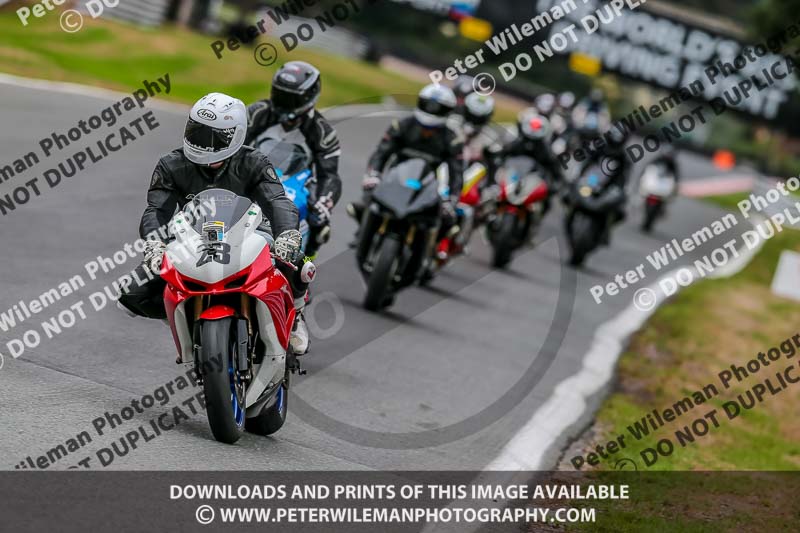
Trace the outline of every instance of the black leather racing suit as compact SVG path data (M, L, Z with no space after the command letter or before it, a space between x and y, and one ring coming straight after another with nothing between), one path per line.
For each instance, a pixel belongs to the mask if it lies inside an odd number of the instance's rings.
M582 163L580 170L580 174L584 173L586 169L593 165L597 165L602 173L610 178L606 184L604 191L610 191L611 188L617 188L619 200L615 204L613 223L618 223L624 221L626 217L627 191L627 185L630 173L633 166L622 147L610 147L606 145L604 148L599 151L592 152L591 157Z
M543 171L549 187L553 187L556 184L561 181L562 175L561 167L558 163L552 152L548 143L543 140L532 140L520 135L504 147L498 155L502 160L508 157L521 156L526 156L532 158Z
M250 199L258 204L272 229L273 235L278 235L284 231L298 228L298 213L294 204L286 195L283 187L266 156L248 146L244 146L218 169L212 169L194 164L184 156L182 148L174 150L161 158L155 168L147 195L147 205L141 219L139 233L143 239L165 227L177 209L182 208L192 196L210 188L221 188ZM164 280L156 276L141 285L132 284L119 298L120 303L137 314L150 318L166 318L163 300ZM285 267L281 269L290 281L296 298L304 296L306 288L295 271ZM144 280L151 276L141 264L137 269L137 279Z
M368 169L383 172L389 163L392 166L412 158L421 158L427 160L434 169L444 162L448 167L450 195L454 205L460 196L463 180L463 140L460 135L448 127L432 128L424 127L412 116L399 121L395 120L386 132L368 162Z
M334 205L338 202L342 191L342 184L338 170L341 147L336 131L324 117L315 108L298 119L299 123L295 128L287 130L280 125L277 115L269 99L252 103L248 108L248 131L244 143L256 147L262 138L287 139L297 131L313 156L315 183L309 183L309 212L314 213L313 207L319 198L329 195ZM310 235L306 250L306 256L314 257L321 243L319 237L328 222L319 224L313 216L309 216Z
M400 120L394 120L384 135L368 162L368 171L383 172L387 166L392 166L412 158L420 158L428 161L434 170L443 163L447 165L449 182L448 186L452 206L455 207L461 194L464 168L463 157L463 140L460 134L445 125L438 128L424 127L413 116ZM442 234L446 233L456 222L454 216L442 218ZM366 192L362 205L356 207L361 212L370 200L370 193Z

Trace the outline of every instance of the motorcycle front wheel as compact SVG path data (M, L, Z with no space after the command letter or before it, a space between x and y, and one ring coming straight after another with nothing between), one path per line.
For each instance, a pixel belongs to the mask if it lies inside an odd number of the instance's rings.
M367 310L376 311L381 310L389 299L399 264L402 244L396 236L388 235L384 239L379 250L367 283L367 290L364 301L364 306Z
M496 221L497 226L492 239L493 250L492 259L492 266L501 269L506 267L511 261L515 246L515 236L517 220L516 215L509 213L505 213L499 221Z
M593 219L581 212L577 212L572 219L570 229L572 250L570 258L570 265L577 267L582 265L586 257L593 249L596 245L598 237Z
M246 430L251 433L264 436L270 435L278 431L284 425L288 411L288 390L285 383L280 385L274 397L267 406L265 406L259 415L255 417L247 419L245 423Z
M233 344L231 334L233 322L232 317L218 320L205 321L200 325L201 342L199 358L202 365L203 384L209 425L216 440L230 444L237 442L244 431L245 415L244 398L244 386L235 368Z

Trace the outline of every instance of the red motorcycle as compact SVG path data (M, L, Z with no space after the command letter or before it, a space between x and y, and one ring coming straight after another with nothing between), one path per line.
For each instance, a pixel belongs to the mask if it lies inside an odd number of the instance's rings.
M543 203L549 193L547 184L537 170L537 166L534 160L528 157L510 157L498 172L497 180L500 188L495 215L487 225L488 239L493 249L492 265L497 268L504 268L509 264L515 251L526 243L531 242L543 216Z
M474 232L484 221L489 211L488 203L484 199L481 192L481 185L487 174L487 167L479 162L475 162L465 171L463 185L456 211L458 219L458 224L451 235L446 236L438 243L435 256L437 269L441 269L453 257L464 253Z
M227 190L211 189L197 195L170 221L170 232L176 239L168 244L161 275L167 284L164 292L165 306L179 356L178 362L194 365L204 390L208 420L214 437L221 442L235 443L244 430L261 435L269 435L279 430L286 420L290 373L301 370L289 346L289 340L295 317L294 299L288 281L275 266L267 236L256 231L263 218L258 205Z

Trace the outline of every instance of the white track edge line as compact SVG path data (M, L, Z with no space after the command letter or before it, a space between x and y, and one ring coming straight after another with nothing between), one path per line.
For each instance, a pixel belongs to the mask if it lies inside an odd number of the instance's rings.
M547 461L553 454L560 438L582 420L589 406L589 399L607 387L615 375L616 364L625 347L628 338L642 327L648 318L667 300L659 289L659 284L663 279L673 277L683 266L670 271L648 287L658 295L657 304L649 311L640 311L632 303L615 317L604 323L596 330L592 345L584 357L582 366L578 373L567 378L557 385L552 395L519 430L497 456L485 467L483 471L535 471L553 467ZM745 268L760 250L764 241L760 240L756 249L738 250L741 254L704 278L696 276L691 285L706 278L724 278L731 277ZM753 217L756 225L761 221Z

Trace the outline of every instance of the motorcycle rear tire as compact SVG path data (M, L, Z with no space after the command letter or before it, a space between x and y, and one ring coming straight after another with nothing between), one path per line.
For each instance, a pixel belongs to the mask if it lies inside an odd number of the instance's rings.
M235 372L233 366L233 346L231 335L233 318L225 318L203 322L200 328L200 360L203 367L203 383L207 415L212 432L216 440L228 444L233 444L239 440L244 430L244 405L238 405L238 401L232 391L231 379ZM241 413L241 425L237 422L235 413L237 405Z
M652 230L654 224L658 217L659 213L659 206L655 205L647 204L645 207L645 214L644 219L642 225L642 231L649 234Z
M400 259L402 245L396 236L389 235L385 237L367 282L367 290L364 301L364 307L371 311L377 311L383 308L389 300Z

